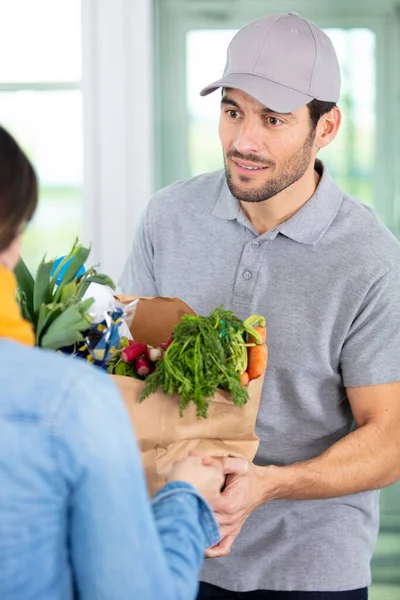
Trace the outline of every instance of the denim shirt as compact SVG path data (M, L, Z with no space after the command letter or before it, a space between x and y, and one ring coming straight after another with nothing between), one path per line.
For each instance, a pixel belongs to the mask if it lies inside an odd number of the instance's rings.
M127 413L117 389L106 374L82 361L0 339L0 600L157 600L189 600L196 597L198 573L202 563L205 549L219 541L218 527L209 506L189 484L170 483L150 502L147 493L139 454Z

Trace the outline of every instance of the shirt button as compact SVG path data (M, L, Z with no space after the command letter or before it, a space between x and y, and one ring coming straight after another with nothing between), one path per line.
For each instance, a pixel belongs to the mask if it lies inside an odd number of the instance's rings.
M249 271L245 271L243 275L244 279L248 280L252 277L252 273Z
M258 250L260 247L260 243L257 241L253 242L252 245L253 249Z

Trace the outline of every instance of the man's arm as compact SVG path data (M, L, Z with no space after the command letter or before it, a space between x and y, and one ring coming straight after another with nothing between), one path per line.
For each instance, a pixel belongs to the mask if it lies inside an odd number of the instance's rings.
M302 500L328 498L381 488L394 483L400 478L400 382L373 386L347 388L348 397L357 427L354 431L336 443L317 458L282 467L266 467L264 473L264 489L263 493L265 500L273 498L297 499Z
M293 499L309 499L333 497L384 487L400 478L400 297L398 293L400 282L400 265L396 265L372 285L365 296L351 325L341 351L340 364L344 384L357 429L336 443L317 458L281 468L272 467L272 477L275 481L275 490L265 491L266 500L270 496Z
M138 227L135 233L131 250L118 283L118 291L124 294L130 294L150 297L159 295L155 279L154 270L153 258L154 251L151 237L150 216L150 205L146 210L141 219Z
M228 477L226 490L213 505L222 528L221 532L224 539L215 549L208 552L211 557L227 554L233 541L252 510L264 502L273 499L288 499L307 500L334 497L382 487L395 482L400 476L400 298L398 292L400 285L400 264L396 264L373 283L360 303L341 350L340 365L342 376L357 428L316 458L281 467L273 466L259 467L237 459L225 459L224 467Z
M250 513L258 506L267 501L274 499L309 500L336 497L380 488L395 483L400 477L400 382L395 382L381 385L348 388L347 392L357 428L316 458L281 467L273 466L259 467L241 459L228 458L222 459L224 470L228 477L226 491L213 504L223 539L216 547L206 552L209 557L223 556L229 553L232 544Z

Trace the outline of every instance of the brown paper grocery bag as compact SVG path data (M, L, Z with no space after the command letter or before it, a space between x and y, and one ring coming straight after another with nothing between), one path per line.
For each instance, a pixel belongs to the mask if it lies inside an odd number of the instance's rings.
M128 377L112 376L121 392L137 436L140 447L149 490L152 497L165 483L167 474L173 462L185 456L192 450L200 451L209 456L240 456L252 461L258 449L259 440L254 432L264 377L254 380L248 385L249 401L241 407L235 406L230 399L230 394L221 390L215 394L209 407L207 419L197 419L195 403L190 403L180 418L179 411L180 398L176 396L168 396L161 391L153 394L140 403L138 401L144 386L143 382Z
M207 419L198 419L196 415L196 406L191 402L180 417L179 411L180 397L167 395L160 390L139 403L139 399L145 385L143 381L132 378L112 375L113 379L120 390L138 439L150 495L153 496L165 483L167 474L173 462L185 456L192 450L200 451L207 455L216 456L237 456L252 461L258 449L259 440L254 431L260 402L264 376L250 382L248 386L249 401L240 408L232 403L229 393L222 390L218 391L211 400ZM196 314L189 306L177 298L160 298L140 298L137 305L135 317L130 329L134 339L148 343L155 346L169 338L175 326L184 314ZM136 297L118 296L121 302L128 303Z
M186 314L196 314L187 304L178 298L158 297L140 297L136 307L133 322L129 325L132 336L137 341L143 341L153 346L157 346L161 343L166 342L170 336L174 328L180 321L182 316ZM128 304L139 297L137 296L116 295L115 297L123 303Z

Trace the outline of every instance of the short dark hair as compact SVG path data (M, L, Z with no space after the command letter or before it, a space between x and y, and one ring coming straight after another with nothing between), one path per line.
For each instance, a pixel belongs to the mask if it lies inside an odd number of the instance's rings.
M309 111L311 121L314 129L318 123L321 116L329 112L336 106L336 102L330 102L314 99L307 104Z
M31 163L16 141L5 129L0 126L0 252L5 251L19 233L24 224L31 219L37 206L38 192L37 176Z

